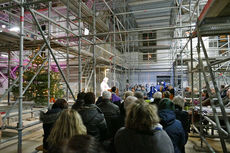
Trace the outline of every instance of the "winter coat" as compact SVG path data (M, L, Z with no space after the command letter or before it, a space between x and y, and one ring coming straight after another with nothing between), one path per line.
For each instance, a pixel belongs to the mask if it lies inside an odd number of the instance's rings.
M171 139L173 144L175 153L180 153L184 152L184 146L186 142L185 139L185 135L183 127L180 121L178 120L176 120L176 116L173 110L164 109L159 111L159 116L161 120L160 124L164 127L163 128L167 133Z
M106 121L102 112L95 104L85 104L85 105L81 107L78 111L82 118L83 122L87 129L87 134L88 134L96 138L97 140L102 141L106 139L107 133L107 126Z
M174 150L173 145L169 137L165 131L163 130L161 126L157 126L150 131L138 131L131 129L130 129L124 127L122 128L116 133L114 142L117 153L174 153Z
M113 138L118 129L121 127L120 115L120 111L118 106L114 104L108 99L103 99L101 103L99 104L98 105L98 106L101 110L103 113L107 124L108 132L108 136L109 138Z
M121 98L114 93L112 93L112 99L111 97L112 101L113 102L120 101L121 103Z
M48 142L46 141L52 129L54 124L58 118L62 110L63 109L57 108L56 109L52 109L47 111L46 113L42 112L40 114L40 119L43 123L43 129L44 133L43 142L43 148L47 150L48 150L49 146L48 148Z
M188 134L190 131L190 121L188 112L182 110L182 108L177 106L176 104L175 109L175 111L174 111L176 115L176 119L180 121L183 127L185 133L186 143L188 139Z

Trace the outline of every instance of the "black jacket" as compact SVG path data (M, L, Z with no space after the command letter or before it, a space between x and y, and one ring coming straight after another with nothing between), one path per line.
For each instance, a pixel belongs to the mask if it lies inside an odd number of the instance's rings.
M58 108L57 109L53 109L49 110L45 113L41 112L40 115L40 119L43 123L44 138L43 139L43 148L47 150L48 150L48 145L47 141L46 141L52 129L54 124L58 118L62 110L63 109Z
M105 117L108 129L108 136L109 138L113 138L117 131L121 126L120 115L120 111L118 106L114 104L108 99L103 99L101 103L98 104L98 106L101 110L103 113Z
M115 146L117 153L174 153L174 150L173 145L169 137L165 131L163 129L159 128L153 129L150 131L146 131L144 132L138 131L131 129L126 128L122 127L124 128L119 129L115 137Z
M83 122L87 129L87 133L92 136L93 136L100 141L102 141L106 139L107 133L107 128L106 121L102 112L95 104L85 104L85 105L81 107L78 111L82 118Z

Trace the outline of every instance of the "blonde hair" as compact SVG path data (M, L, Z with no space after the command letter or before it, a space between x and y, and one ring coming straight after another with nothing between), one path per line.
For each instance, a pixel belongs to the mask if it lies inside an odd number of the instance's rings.
M157 107L141 101L142 100L136 100L134 103L128 106L128 111L125 123L126 127L128 128L142 131L147 130L151 130L151 129L154 125L158 124L160 120L159 119L157 112Z
M60 144L63 140L68 139L75 135L86 135L87 133L86 128L83 123L81 118L77 111L76 111L72 109L66 109L68 110L63 110L63 112L62 112L57 120L54 125L47 140L47 141L50 146L54 146Z

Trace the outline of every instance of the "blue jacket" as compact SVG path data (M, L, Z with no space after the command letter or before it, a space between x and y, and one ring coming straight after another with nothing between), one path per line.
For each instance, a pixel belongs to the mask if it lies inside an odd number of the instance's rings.
M164 109L159 111L159 117L161 118L161 122L160 123L163 127L163 128L167 133L171 139L174 147L174 152L176 153L180 153L184 152L184 147L185 143L186 143L184 130L182 125L180 121L175 119L177 118L176 117L174 111L168 109Z

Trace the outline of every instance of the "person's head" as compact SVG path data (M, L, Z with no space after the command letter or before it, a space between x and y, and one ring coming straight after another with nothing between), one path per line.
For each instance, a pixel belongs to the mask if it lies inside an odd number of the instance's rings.
M68 139L75 135L86 135L87 133L86 128L83 123L81 118L77 111L76 111L72 109L67 109L63 111L62 112L57 120L54 125L47 140L48 142L51 146L56 145L57 145L63 141L63 140Z
M202 97L203 96L207 98L209 97L208 92L205 88L202 93Z
M164 98L159 102L158 109L161 110L166 109L171 110L175 110L175 106L173 102L169 99L168 98Z
M107 82L106 83L108 82L108 78L106 76L103 80L103 82Z
M165 98L169 98L171 94L170 93L169 91L165 91L163 94L164 99Z
M90 92L86 93L86 95L84 96L84 100L85 104L94 104L95 102L95 97L94 93Z
M116 92L117 89L114 85L111 89L112 92Z
M125 123L126 128L133 129L141 131L151 130L151 128L155 125L159 123L159 118L157 114L157 110L156 106L148 104L149 103L141 102L141 100L138 100L132 104L128 107L127 115Z
M178 106L182 108L183 110L184 106L184 102L185 104L184 98L180 96L177 96L173 98L173 103Z
M156 99L162 99L162 93L160 92L156 92L155 94L154 92L153 98Z
M58 109L56 108L63 109L67 109L68 108L68 104L66 100L64 99L57 99L55 103L53 104L52 109Z
M137 100L137 98L133 96L128 96L124 101L124 109L127 109L128 106L133 103Z
M80 100L84 100L84 96L87 94L84 92L80 92L79 94L78 92L77 99Z
M63 150L63 153L102 153L104 152L95 138L89 135L75 135L69 140Z
M111 92L108 91L104 91L102 94L102 98L105 99L111 99Z
M222 91L225 87L225 85L221 85L221 86Z
M126 91L124 94L124 100L129 96L133 96L133 92L131 91Z
M134 94L135 97L139 99L144 99L144 96L142 92L138 91L137 90Z

